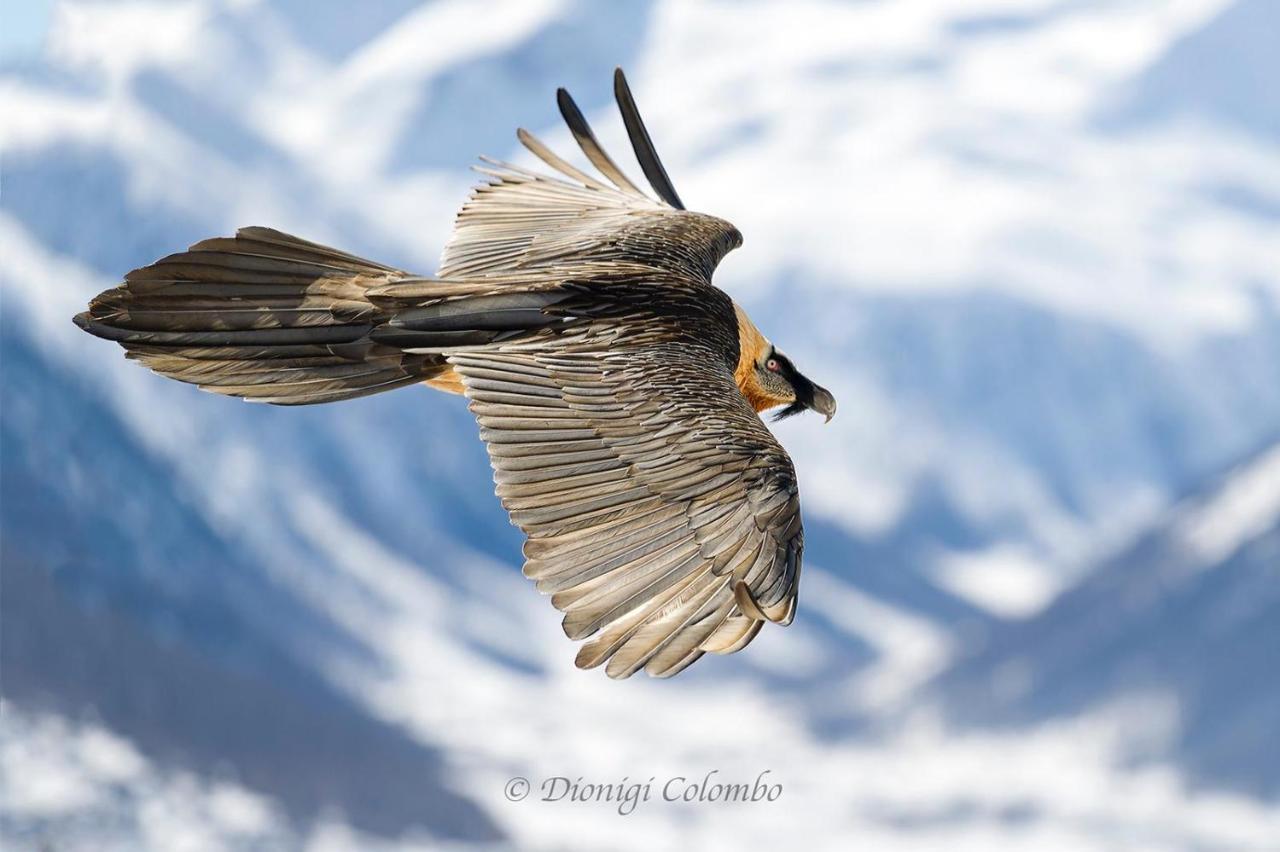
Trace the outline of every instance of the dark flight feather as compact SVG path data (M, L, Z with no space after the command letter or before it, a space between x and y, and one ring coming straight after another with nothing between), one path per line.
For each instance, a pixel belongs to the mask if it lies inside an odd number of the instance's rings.
M642 119L622 69L616 68L614 78L615 96L638 162L655 192L665 201L679 211L685 208L662 164Z
M639 189L630 181L604 150L596 138L584 116L567 90L561 87L557 92L557 101L561 114L578 144L590 161L621 190L641 194Z

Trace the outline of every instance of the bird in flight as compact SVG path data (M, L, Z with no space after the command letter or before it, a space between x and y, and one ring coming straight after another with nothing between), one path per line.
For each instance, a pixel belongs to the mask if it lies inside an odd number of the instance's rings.
M420 383L468 398L493 466L497 496L526 539L524 572L564 615L563 630L580 645L575 662L582 669L604 664L610 677L675 675L708 652L728 654L747 646L766 621L789 625L795 613L804 542L794 464L759 415L777 407L781 418L809 409L831 418L837 405L831 394L805 377L710 278L721 258L741 244L741 233L727 221L685 209L655 151L621 69L617 69L614 92L637 160L658 199L644 194L604 151L569 93L558 90L558 109L598 177L578 169L521 128L519 142L560 176L551 176L488 159L476 169L488 177L462 206L436 276L424 277L266 228L244 227L233 237L208 239L127 274L123 283L98 295L74 321L88 333L119 343L130 357L161 374L214 392L288 406L338 401Z

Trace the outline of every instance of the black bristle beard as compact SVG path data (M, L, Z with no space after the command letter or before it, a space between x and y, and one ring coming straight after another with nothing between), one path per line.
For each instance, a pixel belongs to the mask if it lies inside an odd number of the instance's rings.
M802 403L797 401L792 403L785 408L778 412L773 417L773 422L778 422L807 410L807 406Z

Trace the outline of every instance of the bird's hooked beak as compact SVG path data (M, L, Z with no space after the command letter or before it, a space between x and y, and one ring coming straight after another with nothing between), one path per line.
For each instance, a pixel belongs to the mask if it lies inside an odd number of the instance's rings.
M830 422L836 411L837 406L836 401L832 394L826 389L813 384L813 398L809 405L811 409L825 416L825 422Z
M775 422L797 414L805 410L812 410L825 416L826 422L830 422L836 411L837 406L835 398L828 390L817 385L793 369L789 378L796 395L796 400L774 416Z

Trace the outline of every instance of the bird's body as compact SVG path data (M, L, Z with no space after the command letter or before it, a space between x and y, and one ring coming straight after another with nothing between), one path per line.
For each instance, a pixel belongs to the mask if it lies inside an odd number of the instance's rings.
M765 621L789 623L794 614L803 543L795 469L756 412L781 405L834 412L832 397L800 375L710 277L721 258L742 242L737 230L725 220L684 210L658 159L619 71L617 97L642 166L662 201L643 195L604 153L566 92L559 93L561 110L587 156L613 185L577 170L522 130L521 142L570 181L495 163L481 169L492 181L477 188L460 213L436 277L417 276L265 228L243 228L235 237L212 239L128 274L123 285L99 295L76 322L92 333L121 343L131 357L165 375L225 394L281 404L307 404L351 398L416 383L467 396L488 448L502 505L527 536L525 571L565 614L564 629L572 639L587 639L576 660L583 667L605 663L611 676L676 674L707 651L727 653L747 645Z

